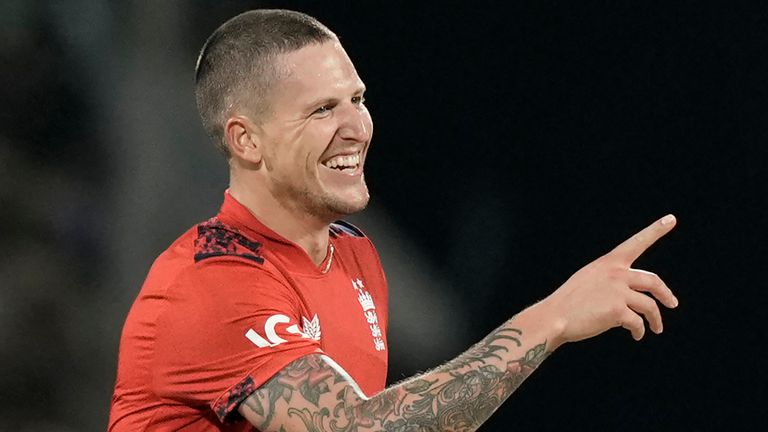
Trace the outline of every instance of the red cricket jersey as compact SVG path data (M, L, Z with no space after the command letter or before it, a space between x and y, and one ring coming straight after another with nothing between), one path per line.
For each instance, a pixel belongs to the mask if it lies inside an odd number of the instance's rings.
M368 396L384 390L387 365L387 286L380 262L371 241L352 225L340 222L331 225L329 254L318 269L303 249L264 226L241 204L225 192L224 204L217 216L190 229L157 258L126 320L121 339L117 376L109 420L109 431L245 431L253 428L237 414L237 405L289 363L307 354L325 353L345 369Z

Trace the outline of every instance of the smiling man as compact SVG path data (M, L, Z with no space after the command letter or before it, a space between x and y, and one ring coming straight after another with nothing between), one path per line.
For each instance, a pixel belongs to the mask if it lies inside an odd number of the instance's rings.
M231 182L219 215L188 230L156 260L124 324L109 426L110 431L165 430L216 431L351 431L476 430L551 352L564 343L589 338L618 325L630 330L635 340L644 337L644 316L653 332L661 333L663 323L654 297L670 308L678 301L656 274L630 268L634 259L676 224L672 215L662 218L579 271L550 296L516 315L456 359L397 385L385 388L387 361L387 286L380 263L370 240L357 228L337 219L364 209L369 198L363 170L372 135L372 120L364 104L365 87L335 34L316 20L298 12L260 9L239 15L218 28L204 45L197 66L196 93L203 124L229 161Z

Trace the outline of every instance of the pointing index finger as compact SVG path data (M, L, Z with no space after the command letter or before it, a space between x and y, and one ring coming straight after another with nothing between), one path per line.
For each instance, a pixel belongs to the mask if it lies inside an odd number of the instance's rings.
M669 232L676 225L676 219L674 215L669 214L656 221L619 245L611 253L620 256L630 264L636 260L644 252L660 238Z

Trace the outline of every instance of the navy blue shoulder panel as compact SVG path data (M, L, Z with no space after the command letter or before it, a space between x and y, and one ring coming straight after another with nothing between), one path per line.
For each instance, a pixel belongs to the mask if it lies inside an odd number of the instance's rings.
M197 237L194 242L195 250L194 260L197 262L209 258L221 256L235 256L247 259L263 265L264 259L260 254L261 243L252 240L243 235L235 228L224 224L215 217L205 222L197 225Z
M367 236L359 229L350 223L342 220L338 220L330 225L330 230L333 235L337 237L344 235L363 238Z

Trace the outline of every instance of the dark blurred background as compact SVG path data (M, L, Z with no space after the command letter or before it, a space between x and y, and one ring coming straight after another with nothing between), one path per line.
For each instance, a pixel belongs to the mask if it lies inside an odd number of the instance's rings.
M636 266L658 272L677 293L682 306L665 314L665 333L636 343L625 331L613 330L597 338L561 348L480 430L724 430L757 429L766 422L765 299L768 106L768 5L761 1L569 2L546 0L507 2L364 2L150 1L144 2L3 0L0 13L0 242L0 431L96 431L105 429L123 320L153 259L182 231L217 212L227 182L226 164L203 134L193 102L193 69L199 47L220 22L255 6L293 8L312 14L337 32L368 87L367 100L377 129L366 172L373 199L370 209L354 218L379 246L391 285L391 383L454 357L513 314L557 288L573 272L666 212L677 214L680 226L642 257Z

